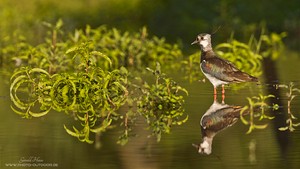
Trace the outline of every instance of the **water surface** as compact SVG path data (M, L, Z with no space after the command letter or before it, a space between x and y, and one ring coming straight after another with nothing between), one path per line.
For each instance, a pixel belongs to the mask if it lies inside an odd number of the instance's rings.
M230 127L220 132L214 137L211 155L201 155L192 144L199 144L202 140L200 124L200 120L202 116L213 103L213 89L210 83L195 82L191 84L185 81L180 80L180 84L188 89L190 95L186 97L185 109L190 118L185 125L172 127L172 133L168 135L163 135L161 142L157 143L155 138L147 138L148 133L142 123L136 123L136 129L137 137L131 139L127 145L121 146L115 143L121 131L115 130L107 132L101 136L101 149L96 149L94 145L79 142L76 138L69 136L65 131L62 125L73 119L60 112L51 112L46 116L41 118L23 119L10 109L9 86L1 81L0 92L1 96L0 101L0 162L1 168L17 168L8 165L20 164L24 160L31 158L37 160L43 160L38 163L53 165L44 168L77 168L82 169L87 168L126 168L130 169L149 168L204 168L202 169L220 168L299 168L300 164L300 152L299 148L300 138L300 127L297 127L295 131L282 134L276 128L275 120L267 120L257 123L269 123L268 127L263 130L255 130L250 134L246 134L248 127L239 121ZM237 105L244 106L247 102L246 97L256 96L260 93L264 94L268 94L268 88L272 87L272 84L266 84L262 75L261 79L262 83L261 85L252 84L238 91L233 90L231 86L226 86L226 94L225 103L231 105ZM298 88L299 87L300 71L297 67L300 65L300 57L296 55L289 56L285 59L281 59L276 62L277 70L279 76L278 83L287 84L293 80ZM298 96L293 100L291 110L296 117L300 118L300 97ZM287 100L285 96L285 91L281 90L282 111L277 113L286 114L286 108ZM182 79L181 78L174 75L175 79ZM219 94L218 101L222 100ZM27 167L17 167L20 168L29 168Z

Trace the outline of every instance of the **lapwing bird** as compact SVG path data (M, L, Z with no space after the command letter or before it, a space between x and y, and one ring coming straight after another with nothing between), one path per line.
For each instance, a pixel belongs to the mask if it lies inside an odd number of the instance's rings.
M219 132L233 125L237 122L240 117L240 114L243 107L242 106L238 106L228 105L223 103L221 104L216 101L214 101L212 105L210 107L201 118L200 122L202 137L202 141L199 145L193 144L193 146L197 148L198 152L201 154L207 154L207 155L211 154L212 150L212 142L215 135ZM247 111L244 111L242 115L245 115L249 113L248 109Z
M217 56L214 52L212 48L211 39L211 35L206 33L203 33L198 35L195 41L191 43L191 45L195 44L199 44L201 48L201 53L200 66L201 70L205 76L206 76L213 85L214 86L214 90L215 100L216 98L217 90L216 90L219 85L222 85L222 96L224 97L225 92L224 85L227 84L233 83L248 82L258 82L258 79L244 72L243 72L237 68L231 63L228 61Z

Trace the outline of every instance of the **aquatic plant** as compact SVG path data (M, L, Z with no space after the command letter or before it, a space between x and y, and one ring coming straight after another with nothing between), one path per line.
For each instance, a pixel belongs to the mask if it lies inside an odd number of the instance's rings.
M287 111L288 117L286 121L287 126L278 128L280 131L284 131L288 130L292 132L296 129L294 127L300 126L300 122L296 122L294 121L298 119L293 115L293 113L291 111L291 103L296 96L297 96L296 93L300 94L300 89L295 87L295 84L292 82L290 82L289 85L283 84L277 85L278 88L282 88L287 89L286 95L288 99L287 104Z
M145 118L149 128L159 141L162 134L171 132L171 125L182 125L188 118L180 119L184 114L183 104L184 100L182 94L188 92L179 86L176 82L161 72L159 62L171 61L180 55L180 50L175 50L176 46L165 43L163 39L156 38L146 39L146 29L142 29L142 34L131 35L127 33L122 34L116 29L108 30L105 26L97 29L91 29L88 25L85 31L79 30L75 31L75 35L63 41L62 21L58 21L55 25L44 23L50 30L44 43L34 47L25 42L21 46L20 51L13 51L9 45L5 50L1 50L3 58L7 59L14 55L21 61L14 73L7 71L11 75L10 95L12 102L11 107L13 111L27 119L45 116L52 110L59 112L64 112L71 117L74 121L64 124L64 128L68 134L77 138L82 142L93 143L92 136L98 137L109 129L118 127L124 129L116 143L123 145L127 143L130 137L135 135L133 126L137 117L141 116ZM138 71L147 65L151 65L154 60L157 66L156 70L147 69L156 76L156 84L150 85L141 77L135 75L127 70L133 67ZM123 63L131 52L136 52L141 51L139 61L133 61L134 65L130 65ZM147 61L148 55L154 58ZM135 59L137 53L132 53ZM16 66L8 63L5 59L7 65ZM111 54L116 51L116 55ZM121 53L126 51L130 53Z
M66 131L71 135L78 138L80 141L92 143L89 137L90 132L99 133L104 132L119 115L116 111L124 104L128 95L128 92L126 88L127 78L127 72L125 68L117 69L110 72L97 68L91 68L90 73L70 73L72 74L63 73L51 75L45 70L38 68L22 68L13 75L11 79L10 95L13 103L12 108L13 111L25 118L38 117L44 116L52 110L65 113L76 117L82 127L75 127L71 130L65 126ZM30 90L28 98L24 102L18 95L21 89Z
M187 58L181 61L182 67L182 69L185 75L184 74L184 79L188 80L191 83L195 81L198 81L201 76L203 76L201 71L200 68L200 57L199 53L194 53Z
M68 134L78 138L81 142L94 143L90 138L90 133L101 133L112 127L112 123L126 126L124 135L120 136L118 143L122 145L128 143L128 132L132 130L128 125L128 120L132 120L131 118L139 114L143 116L153 133L159 142L162 133L169 133L171 129L171 125L180 125L186 121L188 117L181 119L179 118L184 115L183 105L184 101L183 96L178 93L182 91L187 94L186 90L178 85L172 79L168 78L158 70L147 69L155 74L156 80L155 84L149 86L146 82L140 87L141 93L137 98L129 98L127 89L128 83L128 71L124 68L116 69L112 71L105 71L97 67L90 67L88 72L70 73L71 74L63 73L50 75L47 71L39 68L32 68L24 67L14 73L11 79L10 96L13 103L11 107L13 111L25 118L40 117L44 116L52 110L63 112L78 119L70 130L65 124L64 127ZM136 103L137 111L120 112L118 108L131 101L131 107ZM29 95L23 100L20 95L21 91ZM124 121L119 122L118 119L124 119Z
M154 67L156 62L163 63L171 62L180 60L182 57L182 53L177 44L174 45L166 43L164 38L153 37L149 38L148 33L146 27L143 27L140 32L136 33L132 33L126 32L123 33L115 28L109 29L105 26L101 26L93 30L90 26L87 26L85 30L77 30L72 34L68 35L73 43L78 44L89 41L92 45L90 46L101 52L110 58L113 64L113 68L117 68L122 66L127 67L133 67L141 71L144 71L144 67L151 66L149 67ZM169 64L165 64L165 68L177 66L175 65ZM97 62L103 62L100 58Z
M277 33L273 32L269 34L266 34L266 28L262 28L261 32L261 36L260 36L257 41L252 34L250 39L249 44L253 43L256 51L256 53L260 53L263 57L269 57L274 60L276 60L280 55L284 49L285 47L283 40L287 35L287 33L285 32Z
M78 69L78 62L86 65L90 62L100 67L104 70L110 70L117 69L121 67L134 68L144 73L145 67L155 67L156 62L163 63L171 63L169 64L164 64L164 69L173 68L179 68L180 64L171 64L179 62L182 58L182 53L178 44L170 44L166 42L164 38L160 38L155 36L149 37L146 27L143 27L140 32L135 33L123 32L115 28L108 29L105 25L97 28L92 28L87 25L85 29L79 29L69 33L63 31L63 21L59 20L54 24L44 22L43 24L48 30L44 41L35 46L26 41L24 36L17 34L12 37L8 36L0 40L0 58L2 69L8 76L12 76L12 70L17 67L28 66L46 70L51 74L61 72L71 72ZM87 56L87 58L82 57Z
M249 134L255 129L264 129L269 125L267 124L255 124L255 119L258 118L258 120L267 119L273 119L274 117L267 116L265 113L265 109L268 108L276 108L276 105L270 106L266 103L266 99L273 97L275 97L273 95L269 95L265 96L260 94L259 96L249 97L247 97L248 102L249 104L243 107L243 108L240 113L241 115L240 117L243 124L248 125L249 125L249 128L247 132L245 133ZM243 115L246 110L249 110L249 119L246 119L244 115Z
M256 52L252 50L252 44L247 44L231 38L228 43L222 43L217 45L216 48L216 52L220 57L228 60L233 63L237 66L237 68L250 74L257 77L261 75L262 74L261 65L262 56L258 53L254 53Z
M158 63L155 70L148 68L148 69L155 77L155 83L151 85L147 83L144 84L141 89L141 93L138 99L138 111L145 119L149 127L152 131L152 134L156 136L158 142L161 138L161 134L166 133L170 133L171 126L176 125L180 125L188 120L188 116L181 119L184 114L183 103L184 105L184 100L183 96L178 93L181 92L188 94L187 90L178 85L175 81L169 78L165 77L165 75L161 71Z
M151 130L151 136L155 136L158 143L160 141L163 134L170 134L172 126L181 125L188 120L188 115L185 114L184 103L185 101L183 95L184 94L188 95L188 91L184 88L178 85L176 82L161 71L161 67L158 62L155 69L147 68L148 72L151 72L151 76L146 76L152 83L144 80L138 77L135 78L135 82L131 80L129 87L129 96L136 96L134 97L128 97L127 101L127 105L128 109L125 115L120 118L124 120L120 125L124 127L123 134L119 138L117 143L123 145L129 141L130 137L135 136L134 132L131 132L135 129L132 126L134 125L137 118L142 117L148 125L147 130Z

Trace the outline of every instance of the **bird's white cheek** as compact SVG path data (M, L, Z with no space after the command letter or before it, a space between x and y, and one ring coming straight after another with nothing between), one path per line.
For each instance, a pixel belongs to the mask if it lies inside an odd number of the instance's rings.
M207 47L208 43L207 41L200 41L200 43L205 49Z

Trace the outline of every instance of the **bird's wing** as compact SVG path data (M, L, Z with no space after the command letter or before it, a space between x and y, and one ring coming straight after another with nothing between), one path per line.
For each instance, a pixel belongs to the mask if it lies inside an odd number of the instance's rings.
M254 78L248 74L241 71L237 68L230 62L225 60L218 57L214 57L212 58L206 59L201 65L202 70L206 73L208 73L213 76L223 81L230 82L236 82L253 81L250 79Z
M207 116L206 116L202 119L201 120L201 125L204 129L208 129L213 131L216 132L220 131L232 125L238 120L240 116L240 112L242 108L241 106L229 106L220 109Z

